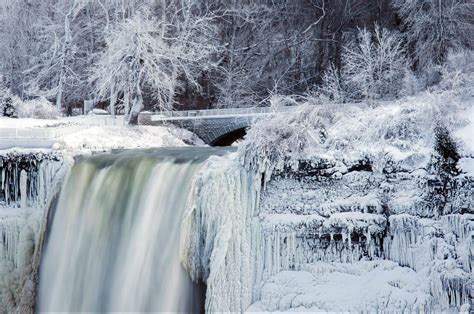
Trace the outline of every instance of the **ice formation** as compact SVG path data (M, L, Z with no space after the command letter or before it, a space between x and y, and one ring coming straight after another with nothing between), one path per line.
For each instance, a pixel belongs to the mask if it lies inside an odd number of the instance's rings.
M437 215L423 195L430 186L418 173L385 176L374 171L352 170L339 177L322 168L317 176L275 177L268 182L266 189L260 191L262 178L239 167L237 157L213 158L198 174L184 219L181 252L183 263L194 279L201 278L207 283L206 311L272 311L301 310L324 311L425 311L458 310L469 305L472 281L472 252L473 214L459 213L459 208L452 207L449 214ZM459 184L459 191L471 196L465 185ZM413 196L402 199L398 196L411 190ZM317 164L330 166L331 162Z
M5 312L17 311L23 313L33 312L36 300L36 272L39 266L42 239L46 221L46 214L50 204L60 187L61 181L69 167L70 160L59 155L42 152L11 152L0 156L1 187L0 192L0 311Z
M386 175L381 175L374 171L351 171L339 177L332 176L330 171L319 170L319 176L275 177L262 193L259 213L252 221L257 234L254 246L257 251L254 303L249 311L301 310L326 311L346 311L350 310L371 311L379 310L396 311L435 311L458 310L469 305L472 298L472 252L474 233L474 215L472 211L472 177L459 176L456 191L452 191L452 199L458 201L438 214L431 202L433 183L420 176L419 172ZM383 277L380 282L360 284L375 274L371 271L366 274L359 273L369 264L377 268L377 275ZM339 301L328 294L313 291L335 291L339 289L348 293L347 302ZM297 273L315 269L316 265L324 270L307 276ZM362 297L357 289L370 294L382 290L371 298ZM358 270L357 278L345 275L350 267L349 275ZM306 279L298 283L293 277Z
M194 184L183 220L181 246L181 257L183 264L194 280L201 278L206 282L206 312L237 312L246 309L251 303L253 299L253 273L255 265L253 261L256 253L252 246L252 229L249 221L257 212L260 183L255 176L240 167L235 154L225 157L212 157L200 171L195 179Z

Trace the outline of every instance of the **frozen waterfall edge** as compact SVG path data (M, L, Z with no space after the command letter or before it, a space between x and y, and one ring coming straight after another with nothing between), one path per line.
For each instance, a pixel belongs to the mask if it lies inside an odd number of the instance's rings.
M205 308L207 312L244 312L254 300L253 292L255 265L255 251L252 246L252 237L251 218L257 215L261 182L258 176L243 169L238 162L236 153L224 157L211 157L196 176L188 200L187 210L183 216L180 251L182 264L194 280L203 279L207 285Z

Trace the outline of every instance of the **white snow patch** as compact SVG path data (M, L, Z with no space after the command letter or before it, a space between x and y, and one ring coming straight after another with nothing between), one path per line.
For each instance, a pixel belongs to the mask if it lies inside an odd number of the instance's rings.
M460 129L455 132L455 134L463 143L462 147L460 147L464 149L465 154L474 157L474 105L469 107L460 113L467 121L467 125Z
M380 261L362 261L351 264L318 262L313 264L302 265L300 271L283 271L265 281L261 289L261 300L248 307L247 312L264 311L272 312L277 311L291 311L310 310L338 312L349 312L405 311L409 312L419 310L423 312L429 309L431 298L427 284L426 279L407 267L400 267L396 262Z

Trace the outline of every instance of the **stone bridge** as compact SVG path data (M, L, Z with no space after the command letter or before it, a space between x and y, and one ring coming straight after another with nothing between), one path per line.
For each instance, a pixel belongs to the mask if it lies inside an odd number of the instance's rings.
M296 107L282 107L277 109L268 107L258 107L254 108L242 108L220 109L182 111L175 111L156 113L144 112L139 115L139 124L144 125L161 125L172 124L190 131L194 133L198 136L207 144L213 146L226 146L230 145L237 140L244 137L248 128L256 121L275 112L286 112L295 110Z

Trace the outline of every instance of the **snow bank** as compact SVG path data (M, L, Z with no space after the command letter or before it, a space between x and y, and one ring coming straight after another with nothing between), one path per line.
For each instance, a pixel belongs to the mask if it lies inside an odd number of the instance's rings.
M283 271L265 281L261 289L261 299L246 310L247 312L276 311L286 311L337 312L375 312L386 311L390 312L417 311L424 312L430 309L431 296L421 276L412 270L389 261L362 261L351 264L314 262L314 264L302 265L300 271Z
M141 126L137 127L117 126L94 126L59 138L53 147L57 150L65 150L75 152L82 150L105 150L125 148L129 149L170 146L181 146L185 145L182 141L170 133L168 129L161 127L153 127Z

